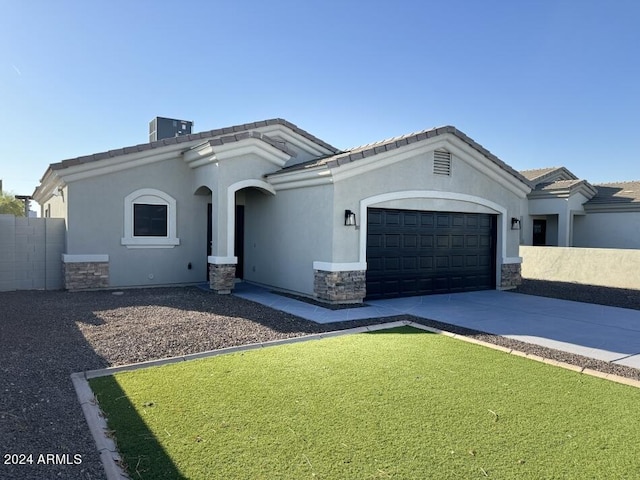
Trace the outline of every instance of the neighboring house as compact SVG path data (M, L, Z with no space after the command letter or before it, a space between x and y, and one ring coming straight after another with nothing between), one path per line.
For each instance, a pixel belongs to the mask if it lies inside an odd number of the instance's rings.
M222 293L232 290L237 279L315 297L330 302L359 302L363 299L513 287L520 281L519 220L527 215L527 196L533 188L527 179L453 126L434 128L345 151L341 151L287 121L275 119L166 139L51 164L34 194L45 216L65 218L67 229L66 252L63 256L65 287L70 289L185 284L209 281L212 290Z
M522 235L522 243L526 245L571 246L579 247L636 249L640 247L640 182L627 182L592 185L585 180L580 179L564 167L553 167L519 172L531 182L533 189L528 196L528 221L523 222Z

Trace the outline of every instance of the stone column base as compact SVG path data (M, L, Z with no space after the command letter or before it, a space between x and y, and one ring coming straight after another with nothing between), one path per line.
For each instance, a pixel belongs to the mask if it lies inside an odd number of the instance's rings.
M501 282L500 289L512 289L517 287L522 283L521 270L521 263L511 263L509 264L502 264L501 269Z
M109 287L109 263L107 255L94 257L107 257L107 261L94 261L88 258L92 256L81 256L63 255L62 269L63 273L64 288L71 291L94 289L101 289ZM86 257L87 261L83 261L82 257Z
M219 294L230 294L235 285L236 264L213 264L209 263L209 279L210 289Z
M366 295L366 271L362 270L356 271L336 271L314 270L314 292L318 299L324 301L337 304L354 303L361 303Z

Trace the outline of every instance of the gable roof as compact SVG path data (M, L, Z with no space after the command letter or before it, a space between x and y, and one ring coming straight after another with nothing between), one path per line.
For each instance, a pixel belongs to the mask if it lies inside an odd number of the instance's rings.
M528 179L534 186L542 182L549 183L555 181L574 180L578 180L578 177L571 172L565 167L547 167L545 168L525 170L519 172Z
M218 137L221 143L227 143L258 135L260 139L266 141L277 148L282 149L277 142L266 135L251 131L261 127L272 125L281 125L288 128L318 145L332 152L336 153L341 151L293 124L281 118L275 118L266 120L248 123L192 134L163 139L148 143L141 144L73 158L54 163L48 167L52 170L60 170L74 166L143 151L151 150L167 146L191 142L195 140L205 140Z
M595 185L598 193L587 203L592 204L605 204L636 203L640 204L640 181L630 181L628 182L620 182L601 184Z
M357 147L331 155L287 167L267 176L272 176L284 173L324 166L328 168L334 168L385 152L391 151L408 145L442 135L451 134L464 142L490 160L502 169L526 185L532 188L532 185L527 178L501 160L481 145L453 126L443 126L412 133Z

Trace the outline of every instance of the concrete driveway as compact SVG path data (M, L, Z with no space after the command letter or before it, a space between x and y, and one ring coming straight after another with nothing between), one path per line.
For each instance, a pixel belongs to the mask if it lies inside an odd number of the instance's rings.
M640 311L494 290L464 293L368 301L367 306L349 309L331 310L271 293L267 290L248 284L238 284L234 294L319 323L330 323L340 321L392 316L406 314L477 330L617 364L640 368Z

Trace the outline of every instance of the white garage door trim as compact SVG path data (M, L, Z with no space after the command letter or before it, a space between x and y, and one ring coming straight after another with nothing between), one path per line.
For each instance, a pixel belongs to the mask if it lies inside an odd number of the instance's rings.
M367 222L361 219L367 219L367 208L386 201L419 198L449 200L453 200L471 203L481 205L489 208L498 214L497 243L497 251L499 254L500 261L496 261L496 285L501 285L501 265L506 257L507 210L502 206L487 199L471 195L452 192L447 192L428 190L411 190L407 191L399 191L380 194L365 198L360 201L360 214L359 263L366 263L367 227Z

